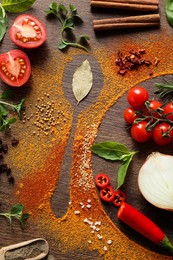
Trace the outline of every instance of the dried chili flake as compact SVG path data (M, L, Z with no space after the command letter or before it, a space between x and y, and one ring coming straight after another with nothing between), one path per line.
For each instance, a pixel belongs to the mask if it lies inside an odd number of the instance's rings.
M148 60L145 60L142 56L144 53L145 55L145 49L141 49L137 50L131 49L130 51L129 49L129 54L123 57L122 53L119 49L117 56L117 58L115 62L118 67L119 67L118 74L122 75L122 76L126 74L127 71L138 70L139 67L143 65L149 66L152 65L152 62Z

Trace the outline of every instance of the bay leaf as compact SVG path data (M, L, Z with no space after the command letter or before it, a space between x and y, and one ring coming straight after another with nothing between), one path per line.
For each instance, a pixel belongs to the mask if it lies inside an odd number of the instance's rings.
M73 75L72 84L72 89L75 97L78 102L78 103L87 96L91 89L93 84L93 75L91 69L90 64L88 60L85 60L75 71Z

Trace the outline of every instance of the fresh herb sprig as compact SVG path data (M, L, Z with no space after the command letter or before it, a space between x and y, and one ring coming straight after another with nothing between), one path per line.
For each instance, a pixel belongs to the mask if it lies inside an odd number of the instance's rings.
M86 51L88 51L84 44L87 44L89 39L90 39L88 35L81 35L77 37L73 34L74 38L75 38L74 42L71 42L71 41L67 39L68 38L67 36L71 35L75 25L75 20L77 19L81 21L82 21L81 17L79 16L77 12L77 8L74 5L70 4L69 5L69 10L67 9L63 3L57 4L56 2L52 2L49 6L49 10L45 11L47 14L48 15L54 15L58 18L61 23L61 39L58 45L58 47L61 51L62 50L70 46L83 49Z
M115 189L119 189L123 184L124 183L127 172L129 166L131 161L132 161L133 157L137 152L138 151L130 152L127 148L127 147L120 143L116 142L115 142L105 141L107 142L103 142L95 144L92 146L91 147L92 152L103 158L107 160L116 161L120 161L121 163L120 168L119 166L118 173L117 188Z
M8 98L9 92L7 91L5 91L1 94L0 99L0 130L1 132L6 130L12 124L16 121L16 118L14 117L9 117L10 111L8 108L10 108L17 113L19 118L21 118L22 114L22 112L24 109L24 105L25 99L23 99L19 102L21 103L14 104L4 101L4 99Z
M27 10L33 5L36 0L14 0L16 1L10 0L2 0L2 1L0 4L0 42L2 41L4 37L8 27L8 17L6 12L13 13L19 13L23 12Z
M158 95L159 98L162 98L171 93L173 93L173 84L165 83L167 84L161 83L155 83L155 86L157 89L154 93Z
M11 226L12 224L12 222L13 218L17 219L17 221L18 219L23 229L24 225L24 221L28 219L29 215L29 213L25 213L23 212L24 208L25 207L21 204L16 204L12 206L10 211L6 213L0 213L0 216L4 216L5 217L9 220Z

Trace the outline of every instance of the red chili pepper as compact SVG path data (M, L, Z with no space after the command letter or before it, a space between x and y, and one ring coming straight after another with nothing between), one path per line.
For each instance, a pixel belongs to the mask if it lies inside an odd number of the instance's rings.
M126 195L123 191L119 190L116 190L114 194L114 199L112 203L115 205L113 206L120 207L122 204L126 199Z
M123 202L123 203L119 209L118 212L118 218L124 222L132 228L153 242L164 247L165 248L169 249L173 255L173 246L162 230L152 221L135 208L125 202Z
M110 180L108 176L109 175L107 175L103 173L99 173L101 174L97 174L95 178L95 182L96 184L99 188L103 188L109 185L110 184Z
M114 192L115 192L113 188L110 186L106 186L108 187L101 188L100 193L100 195L101 199L107 202L112 202L114 198Z

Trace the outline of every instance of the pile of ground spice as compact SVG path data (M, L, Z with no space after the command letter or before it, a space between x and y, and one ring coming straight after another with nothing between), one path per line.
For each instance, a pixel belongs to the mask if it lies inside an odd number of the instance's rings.
M30 214L29 223L37 225L41 232L51 243L51 247L60 252L66 252L70 250L76 250L97 252L98 257L105 259L163 259L163 256L150 251L138 245L123 234L112 222L104 211L98 198L93 180L92 173L91 154L90 147L93 143L98 132L98 128L106 113L117 100L120 97L129 89L133 86L149 78L149 68L145 67L139 68L139 75L132 71L123 77L117 73L117 69L115 64L116 56L114 46L110 44L109 51L99 47L89 54L94 56L99 62L104 78L104 84L96 101L86 109L79 114L74 138L73 147L71 175L70 196L69 208L66 215L62 218L57 218L51 206L51 199L54 193L58 179L64 152L68 141L73 119L73 109L69 102L64 95L62 85L63 71L68 63L80 52L78 51L73 51L67 56L57 51L53 53L49 64L45 64L47 73L45 78L44 72L44 68L40 70L36 68L33 74L33 93L28 97L26 105L35 102L37 105L34 110L28 108L26 118L29 118L28 122L17 126L19 131L25 131L25 139L21 140L19 145L17 154L13 157L14 165L20 172L17 182L16 194L16 199L25 205L26 209ZM173 44L172 38L165 36L161 41L157 38L143 42L127 41L119 44L119 49L125 50L143 48L145 49L149 60L153 60L156 51L160 62L153 72L153 77L173 73L172 64L173 54L172 50ZM38 105L40 96L44 96L45 90L45 83L47 88L45 93L49 93L49 98L54 101L57 107L51 113L50 117L55 116L61 117L60 124L55 127L53 132L45 136L45 129L40 126L36 128L40 132L39 136L33 133L33 123L38 117L42 121L42 117L38 109ZM38 116L33 119L30 115L34 113ZM56 63L56 70L52 70ZM170 47L165 49L165 44ZM58 113L61 109L61 115Z

